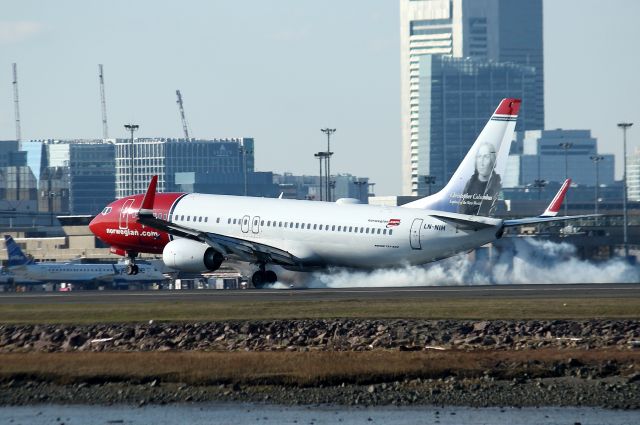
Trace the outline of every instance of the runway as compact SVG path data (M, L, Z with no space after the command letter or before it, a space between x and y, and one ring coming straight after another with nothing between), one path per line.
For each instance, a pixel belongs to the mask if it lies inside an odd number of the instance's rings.
M295 289L229 290L120 291L84 291L57 293L47 292L9 293L0 293L0 304L62 304L67 303L90 304L100 304L154 302L252 302L297 301L304 302L340 300L380 300L461 299L577 299L602 298L640 298L640 284L621 283L617 284L556 284L467 286L356 288Z

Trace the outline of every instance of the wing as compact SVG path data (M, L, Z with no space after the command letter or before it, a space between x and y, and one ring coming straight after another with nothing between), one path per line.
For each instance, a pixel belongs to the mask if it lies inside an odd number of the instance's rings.
M171 235L190 239L202 242L210 246L224 256L247 262L260 262L277 264L292 267L299 267L303 265L301 260L287 251L265 244L245 239L215 233L207 232L170 222L154 216L153 210L157 181L157 176L154 176L150 183L139 211L137 221L142 224L165 232Z

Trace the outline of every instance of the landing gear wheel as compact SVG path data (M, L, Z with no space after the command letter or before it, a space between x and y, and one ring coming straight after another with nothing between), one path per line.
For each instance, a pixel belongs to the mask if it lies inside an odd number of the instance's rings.
M265 282L269 283L273 283L277 282L277 276L275 272L271 270L268 270L264 272L264 278Z
M264 272L260 271L256 271L253 275L252 277L252 281L253 285L256 289L260 289L264 287L265 283L266 283L264 277Z
M138 254L134 252L127 251L127 256L128 258L126 262L126 271L127 275L137 275L139 271L139 267L135 264L135 258L136 258Z

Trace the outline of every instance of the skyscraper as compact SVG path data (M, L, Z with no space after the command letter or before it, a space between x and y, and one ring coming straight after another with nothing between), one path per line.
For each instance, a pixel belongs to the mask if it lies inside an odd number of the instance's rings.
M455 171L502 98L509 97L522 98L535 85L535 72L533 68L510 63L502 63L473 58L456 58L438 55L424 55L419 58L419 81L418 88L420 107L415 121L418 125L417 137L412 142L412 158L418 158L412 165L412 172L418 177L412 183L412 193L421 196L427 195L430 190L438 190L443 187ZM516 129L531 127L535 124L535 117L531 117L528 110L521 108ZM435 177L435 181L427 183L425 176Z
M523 107L520 112L532 117L524 130L541 129L544 125L542 10L542 0L401 0L400 6L401 32L401 86L403 173L403 194L417 194L419 177L418 164L421 156L419 152L419 116L421 111L420 78L420 57L427 55L444 55L460 58L476 58L489 62L510 62L535 69L534 82L523 96Z

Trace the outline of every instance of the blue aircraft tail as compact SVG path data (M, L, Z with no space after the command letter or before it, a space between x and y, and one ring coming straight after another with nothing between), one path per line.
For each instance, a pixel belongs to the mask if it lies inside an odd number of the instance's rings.
M8 267L27 265L33 263L33 260L27 257L20 248L10 235L5 235L4 237L7 250L8 262Z

